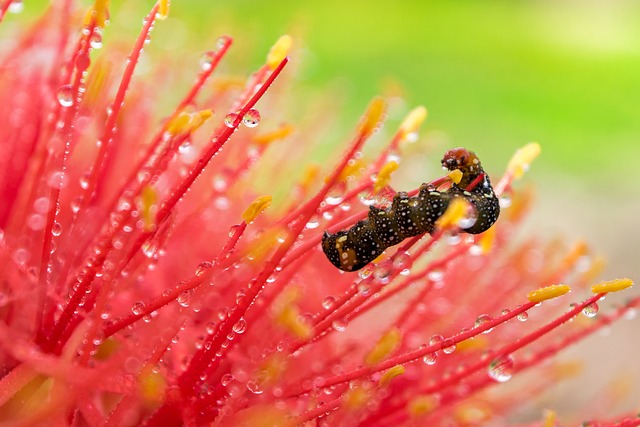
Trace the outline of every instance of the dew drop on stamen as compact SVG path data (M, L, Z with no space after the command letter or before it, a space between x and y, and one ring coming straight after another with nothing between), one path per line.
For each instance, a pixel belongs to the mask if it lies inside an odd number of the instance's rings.
M102 46L102 35L99 31L95 30L90 39L90 44L91 48L96 49L100 49Z
M178 296L177 301L181 307L188 307L190 304L191 297L193 292L192 290L185 290Z
M58 90L57 95L57 99L59 103L62 107L71 107L74 103L74 93L72 85L62 85Z
M389 284L393 270L393 265L391 261L387 260L378 264L375 269L373 273L374 281L382 285Z
M358 272L359 277L364 280L371 276L375 269L375 266L372 264L368 264L360 270Z
M332 296L326 296L322 302L322 305L325 310L329 310L334 307L336 299Z
M346 320L344 319L337 319L333 321L332 324L333 329L337 331L338 332L342 332L346 330L347 324Z
M139 315L143 313L144 312L145 306L144 302L140 301L138 302L137 302L132 306L131 310L134 315Z
M11 2L8 8L8 12L10 13L17 14L23 12L24 8L24 4L22 0L13 0L15 1Z
M209 269L213 266L213 262L206 261L201 263L200 263L196 269L195 274L197 277L201 276Z
M599 308L597 302L596 304L595 302L590 304L583 308L582 313L586 316L592 318L596 316L598 312Z
M512 200L511 202L511 198L509 194L502 194L499 199L499 204L502 209L505 209L511 206Z
M488 368L488 373L489 377L497 382L505 382L511 379L514 369L514 362L513 358L509 355L505 356L501 356L491 361Z
M236 334L241 334L245 332L247 328L247 323L245 319L244 318L240 318L233 326L232 328L233 332L238 333Z
M200 66L203 71L208 71L212 68L214 59L215 59L215 53L210 51L204 53L203 54L200 59Z
M60 236L60 235L62 232L62 226L60 223L56 222L55 221L52 225L51 230L51 234L54 236Z
M447 354L451 354L455 351L457 347L455 342L451 339L445 339L442 343L442 349L443 353Z
M221 385L226 387L228 385L232 382L233 382L234 378L233 375L229 374L224 374L221 378Z
M244 116L242 122L246 127L251 128L252 128L256 127L259 123L261 118L260 114L258 110L251 108Z
M437 359L438 357L436 352L434 352L428 354L423 357L423 362L428 365L434 365L437 361Z
M517 315L517 319L522 322L524 322L528 320L528 314L527 312L523 312Z
M261 394L264 392L263 391L257 382L252 380L252 381L247 382L246 386L249 391L254 394Z
M476 328L480 327L486 323L487 323L493 320L493 317L487 314L480 314L475 321L475 326ZM487 333L491 332L494 328L490 328L484 331L483 332L483 333Z
M315 215L313 218L312 216L305 226L306 229L313 229L317 228L320 224L320 223L317 217Z
M232 128L236 127L239 123L238 124L239 115L236 113L230 113L225 116L224 122L227 127Z

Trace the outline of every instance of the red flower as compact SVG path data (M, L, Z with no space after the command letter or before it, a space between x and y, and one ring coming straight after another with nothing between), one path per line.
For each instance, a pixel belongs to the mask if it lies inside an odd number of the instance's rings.
M390 175L398 166L403 144L412 139L427 113L421 106L410 113L380 156L365 163L361 148L384 120L386 105L374 99L342 156L321 180L318 168L299 170L306 154L299 147L308 135L281 123L275 100L287 93L282 77L292 39L284 35L274 46L264 66L250 76L239 91L236 80L219 78L214 86L206 86L233 41L223 36L214 50L205 54L195 83L171 113L164 110L163 65L135 80L136 65L155 23L169 13L167 1L154 5L126 61L116 47L96 56L108 18L107 1L95 1L76 38L65 23L75 21L69 7L55 5L5 52L1 64L0 102L0 278L0 421L23 425L266 425L477 425L490 421L500 426L517 405L564 376L571 367L541 365L567 346L636 308L638 297L607 315L596 314L603 295L631 286L631 280L621 279L594 285L590 296L566 310L557 301L572 288L581 293L596 273L597 264L583 269L588 252L582 244L570 250L529 237L515 238L529 195L510 186L540 151L534 143L518 151L495 187L504 212L497 225L477 236L459 232L469 217L468 204L451 203L431 235L408 238L357 273L340 272L327 261L319 245L323 231L346 229L367 216L366 204L387 205L395 192L389 185ZM495 387L531 368L536 371L520 389ZM284 139L286 161L262 158L272 142ZM429 183L443 191L461 179L459 168ZM639 425L632 413L599 424ZM292 175L302 175L290 191L283 184ZM548 411L543 423L553 425L556 414ZM584 313L586 320L564 325ZM0 19L13 2L5 0ZM258 188L272 192L276 197L262 196ZM561 420L577 420L561 413Z

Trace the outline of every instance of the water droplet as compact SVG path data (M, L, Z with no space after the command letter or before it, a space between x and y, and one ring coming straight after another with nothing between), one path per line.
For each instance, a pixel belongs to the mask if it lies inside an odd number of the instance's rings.
M336 205L340 204L343 200L344 199L344 195L342 191L334 189L332 189L327 195L325 199L326 203L329 205Z
M22 12L24 9L24 4L22 0L13 0L15 1L11 2L8 8L9 13L17 14Z
M190 303L191 298L193 291L191 290L185 290L178 296L177 301L182 307L188 307Z
M239 122L239 115L236 113L231 113L227 114L224 120L225 125L230 128L232 128L238 126Z
M332 296L328 296L322 301L322 305L324 309L329 310L334 307L336 299Z
M256 381L252 381L254 380L247 382L246 386L249 391L254 394L261 394L264 392L263 391Z
M456 343L451 339L445 339L442 344L442 351L446 354L452 354L456 349Z
M508 381L512 377L514 369L514 362L513 358L509 355L505 356L501 356L491 361L488 368L488 373L489 377L498 382L504 382Z
M131 310L134 315L139 315L143 313L145 308L145 303L141 301L138 302L137 302L132 306Z
M60 236L60 235L62 232L62 226L60 223L56 222L55 222L52 224L51 233L53 236Z
M357 287L358 288L358 292L361 296L366 297L370 295L371 289L371 288L368 281L364 281L360 283L359 283Z
M439 270L432 270L427 274L427 278L431 281L435 282L439 282L443 280L444 276L444 275L443 271Z
M436 352L434 352L428 354L423 357L423 362L428 365L434 365L437 361L437 359L438 357Z
M195 274L197 277L201 276L209 269L213 266L213 262L206 261L201 263L200 263L196 269Z
M430 346L436 345L444 341L444 337L442 335L438 334L431 336L429 343Z
M240 318L233 326L233 332L238 333L236 334L241 334L245 332L247 327L247 323L245 319L244 318Z
M234 379L233 375L229 374L224 374L221 378L221 384L222 386L226 386L230 384Z
M598 312L599 308L598 304L594 302L590 304L583 308L582 313L586 316L592 318L596 316Z
M74 93L72 85L63 85L58 89L57 96L58 101L61 106L66 107L71 107L74 103Z
M320 222L316 216L312 216L305 226L305 228L309 229L313 229L317 228L320 224Z
M208 71L212 68L214 59L215 59L215 52L210 51L203 53L203 54L200 59L200 66L203 71Z
M396 254L393 258L393 266L396 270L400 270L400 274L405 275L409 274L412 266L412 260L410 254L407 252Z
M96 49L100 49L102 46L102 35L99 31L95 30L90 39L90 44L91 48Z
M493 317L487 314L480 314L475 321L475 327L480 327L484 324L489 322L493 320ZM494 328L490 328L486 330L482 333L487 333L491 332Z
M368 264L360 270L359 270L358 274L361 279L367 279L373 273L375 269L375 265L371 264Z
M393 270L393 263L389 260L387 260L378 264L375 269L373 273L373 277L376 282L383 285L388 284L390 281Z
M517 315L517 319L522 322L524 322L528 320L528 314L527 312L523 312Z
M337 319L332 322L332 328L338 332L342 332L346 330L347 325L347 321L344 319Z
M509 194L502 194L500 198L499 199L499 204L502 209L504 209L510 207L512 202L511 197Z
M251 108L244 116L242 122L246 127L252 128L256 127L259 123L261 118L258 110Z

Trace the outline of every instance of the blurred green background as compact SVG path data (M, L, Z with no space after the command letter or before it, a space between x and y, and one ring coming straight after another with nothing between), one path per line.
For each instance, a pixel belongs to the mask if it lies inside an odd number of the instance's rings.
M477 151L493 173L500 172L515 149L530 141L540 141L544 151L532 168L531 179L538 183L540 201L533 219L535 228L581 236L610 257L615 275L637 275L637 256L640 245L640 205L637 185L640 169L636 167L640 154L640 3L636 0L421 1L415 0L388 2L325 0L321 2L237 0L233 1L173 0L169 19L157 24L149 50L166 50L182 64L189 64L189 74L201 51L213 49L217 37L226 33L234 37L234 45L224 64L241 73L260 67L270 46L281 34L292 34L299 48L293 61L298 73L294 102L310 102L327 88L338 88L335 106L340 133L326 144L343 143L370 99L377 94L397 94L405 100L404 112L416 105L426 105L430 116L422 130L423 139L439 140L435 156L446 146L464 145ZM113 0L111 12L114 19L106 34L136 34L152 2ZM40 13L46 2L26 0L23 16Z

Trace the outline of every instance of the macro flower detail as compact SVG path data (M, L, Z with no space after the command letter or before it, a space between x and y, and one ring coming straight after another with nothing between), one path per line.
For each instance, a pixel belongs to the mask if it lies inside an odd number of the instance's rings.
M151 8L134 43L124 51L119 43L102 42L111 16L108 1L98 0L82 14L74 2L54 2L41 19L20 30L2 47L0 135L0 422L7 425L149 426L446 425L519 425L512 415L523 402L578 370L556 362L555 354L638 309L639 296L613 309L599 307L608 293L628 290L634 283L626 278L594 283L600 267L582 242L569 249L521 232L531 195L516 184L541 150L534 142L517 151L490 192L495 210L474 209L474 200L457 197L432 220L428 234L412 234L353 274L332 267L322 250L323 231L347 230L381 207L405 198L391 187L391 173L402 167L402 154L427 116L424 106L411 110L379 154L365 143L382 138L388 103L377 97L371 102L340 157L321 168L308 165L304 127L287 122L283 105L291 95L288 64L295 55L295 39L283 35L269 52L264 65L244 79L218 75L221 62L233 53L231 37L222 36L197 64L184 64L185 69L167 70L156 57L145 58L142 51L169 16L169 1L160 1ZM525 425L640 425L636 413L566 413L548 406ZM488 191L484 171L470 181L463 161L424 186ZM197 69L192 85L173 107L168 106L182 71ZM464 233L481 214L489 212L492 225L472 234ZM5 1L0 9L2 24L19 8L20 2ZM273 154L286 153L288 161L274 160ZM543 252L544 263L530 261ZM508 387L523 379L527 387Z

